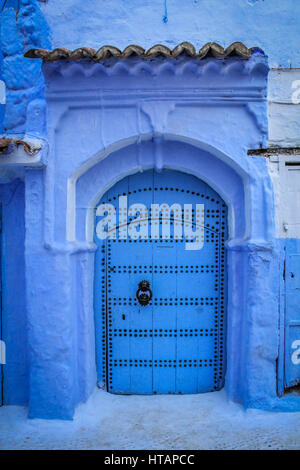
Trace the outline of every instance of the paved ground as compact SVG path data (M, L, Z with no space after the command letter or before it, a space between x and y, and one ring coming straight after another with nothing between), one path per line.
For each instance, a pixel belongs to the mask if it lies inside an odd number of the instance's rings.
M183 396L116 396L97 390L86 404L79 406L74 420L69 422L40 420L27 420L26 409L22 407L0 407L0 449L150 449L182 450L205 449L300 449L300 413L274 413L255 410L244 411L239 405L227 402L224 391L199 395Z

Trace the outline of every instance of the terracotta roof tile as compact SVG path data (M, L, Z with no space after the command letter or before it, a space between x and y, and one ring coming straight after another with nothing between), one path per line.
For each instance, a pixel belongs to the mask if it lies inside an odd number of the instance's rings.
M155 45L146 51L145 49L138 45L129 45L122 51L116 47L109 45L103 46L97 50L91 48L83 47L72 50L64 48L57 48L51 51L44 49L30 49L25 53L25 57L30 58L37 58L46 61L53 61L66 59L70 60L89 59L98 62L102 61L111 57L122 59L132 56L138 56L144 59L150 59L154 57L161 56L168 58L175 58L182 54L186 54L192 57L202 59L206 57L211 56L218 58L224 58L230 56L237 56L245 59L249 58L254 51L264 52L257 47L247 48L242 42L235 42L225 49L219 44L212 42L206 43L198 52L190 42L183 42L171 50L167 46L159 44Z
M29 155L33 155L34 154L41 149L32 143L21 140L17 140L10 138L2 137L4 138L0 138L0 154L6 153L9 150L10 146L17 145L23 145L24 149Z

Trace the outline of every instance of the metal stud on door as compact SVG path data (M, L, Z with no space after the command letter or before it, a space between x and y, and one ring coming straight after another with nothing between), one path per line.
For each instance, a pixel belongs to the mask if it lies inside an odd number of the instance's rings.
M147 172L126 178L109 190L99 204L111 204L111 217L116 220L115 232L111 226L107 228L111 236L101 240L95 233L95 241L98 245L95 261L95 308L98 381L113 393L141 394L170 393L196 393L220 389L223 385L225 364L226 265L224 244L227 234L227 211L224 202L207 184L189 175L171 171ZM96 216L96 230L102 222L101 216Z

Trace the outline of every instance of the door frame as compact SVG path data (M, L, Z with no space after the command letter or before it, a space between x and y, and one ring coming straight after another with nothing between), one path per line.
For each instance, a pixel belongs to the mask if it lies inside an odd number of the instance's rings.
M94 302L95 324L96 351L97 373L97 384L98 388L109 391L109 342L108 338L109 322L107 298L108 296L108 286L107 257L108 249L107 245L108 239L98 240L97 247L95 254L94 269ZM222 384L220 389L225 387L227 363L227 332L228 328L227 321L228 306L227 302L228 296L228 285L227 281L228 273L226 244L223 241L224 251L224 260L219 259L219 263L225 262L225 285L223 290L224 300L220 304L219 309L224 308L224 311L219 310L219 315L224 315L222 340L223 342L220 347L220 335L218 338L218 349L221 348L222 355L224 355L222 365ZM225 241L228 235L229 224L228 217L228 206L219 193L207 183L193 175L188 175L199 180L199 185L202 181L217 194L226 207ZM94 209L94 214L95 220L97 207L100 203L107 200L107 196L108 191L104 191ZM188 174L179 170L175 170L168 168L168 170L174 171L183 175L187 176ZM218 245L218 252L222 247L222 235L220 231L219 235L221 241ZM155 171L155 168L149 168L144 171L151 170ZM118 181L126 179L126 175ZM115 185L113 185L108 189L112 189ZM224 277L220 280L224 283ZM95 222L93 227L97 228ZM217 296L220 296L220 290Z
M225 388L229 397L234 400L240 400L244 406L269 407L278 397L276 390L276 359L278 351L278 342L273 339L278 337L278 302L274 302L274 286L278 280L278 254L268 237L273 233L270 219L272 215L273 201L266 177L254 171L255 179L248 179L255 161L249 160L248 173L238 166L238 172L230 163L230 158L224 154L220 159L220 151L211 152L201 149L200 143L168 135L168 138L152 139L146 137L139 142L127 140L107 149L105 155L100 151L89 160L89 167L77 171L74 204L75 218L73 222L77 242L84 242L88 262L94 267L95 245L93 241L94 227L94 211L102 195L117 182L129 175L153 168L161 168L165 168L190 174L206 182L220 195L228 207L229 215L228 220L229 238L226 243L228 272L228 290L227 371L225 379ZM92 286L95 280L94 268L82 274L82 284ZM270 344L262 350L259 338L261 334L265 335ZM270 210L262 211L253 210L261 203ZM93 333L95 328L94 311L90 313L93 320ZM257 199L262 194L264 198L263 202ZM271 350L274 360L269 361ZM160 167L156 167L158 155ZM91 297L91 309L95 305ZM95 348L92 362L95 364ZM266 385L266 373L269 379ZM263 314L264 324L260 319ZM259 369L259 374L253 373Z
M292 295L291 288L289 285L290 275L290 265L289 258L295 256L300 257L300 247L299 240L295 239L285 239L281 252L281 270L280 268L281 277L280 314L279 329L280 334L279 341L279 347L277 364L278 382L277 389L278 387L278 395L281 397L295 386L299 386L299 381L294 385L287 385L287 372L289 365L291 351L288 348L290 329L291 327L299 325L299 321L294 319L290 320L290 313L288 309L288 296ZM294 271L297 278L299 276L299 272Z

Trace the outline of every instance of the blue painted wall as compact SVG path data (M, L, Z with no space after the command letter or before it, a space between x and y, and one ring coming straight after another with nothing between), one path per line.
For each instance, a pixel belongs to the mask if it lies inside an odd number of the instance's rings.
M23 173L18 171L2 169L0 171L0 203L2 207L2 225L3 229L2 244L2 279L3 283L2 296L2 339L6 342L7 361L3 368L3 398L5 404L28 404L29 373L27 333L28 329L26 303L25 259L25 210ZM29 0L2 0L0 4L0 80L4 80L6 87L6 106L0 105L0 132L10 137L23 137L24 133L32 134L27 118L28 107L28 103L35 103L43 93L44 82L41 73L41 64L28 61L23 57L24 52L28 47L44 45L49 46L47 39L48 26L39 11L37 2ZM39 120L39 126L32 125L36 136L45 131L43 119ZM31 119L33 123L37 120Z
M0 184L0 203L2 207L2 310L2 333L6 346L6 363L3 367L3 400L5 404L26 404L28 400L28 362L27 325L26 297L24 241L25 237L25 223L24 182L16 178L12 183Z
M5 107L4 103L0 103L0 133L4 132L3 131L3 123L4 117ZM3 55L1 49L0 50L0 80L3 80L2 76L3 70ZM1 29L1 24L0 27Z
M270 2L262 0L237 0L233 1L211 0L133 0L129 2L124 0L71 0L64 2L57 0L51 0L40 6L51 29L52 47L63 47L74 48L85 46L97 48L105 44L111 44L121 48L133 43L148 48L157 43L162 43L172 47L183 41L190 41L198 48L208 41L219 42L224 48L236 41L244 42L248 47L260 46L269 56L270 66L293 67L300 67L299 30L300 3L294 0L274 0Z
M49 47L50 43L48 39L49 29L43 15L39 12L38 2L35 0L21 0L17 1L4 3L2 9L1 14L0 47L3 58L2 63L2 78L6 84L6 103L3 130L6 134L15 134L22 135L25 131L30 133L26 121L27 107L29 102L42 96L44 83L41 73L41 65L40 61L29 61L24 58L24 51L33 47Z
M298 21L300 14L300 3L293 0L267 2L262 0L239 0L235 2L222 2L218 0L158 1L131 1L130 6L123 0L102 1L100 5L98 0L71 0L66 3L58 0L43 2L36 0L1 0L1 42L0 47L3 57L2 75L7 85L7 103L4 124L4 131L10 133L22 133L28 130L26 124L26 109L30 100L43 97L43 80L40 74L40 61L33 61L23 58L23 52L33 47L63 47L74 48L85 46L97 48L104 44L113 44L122 49L132 42L147 48L156 43L163 43L172 47L183 41L190 41L198 48L208 41L218 42L225 47L235 41L241 41L250 47L257 45L267 53L271 67L300 67L299 41L300 37Z
M10 133L20 133L28 131L26 124L26 109L30 100L43 97L43 80L40 74L40 61L33 61L23 58L23 52L33 47L42 47L46 48L65 47L73 49L84 46L97 48L105 44L112 44L122 49L133 42L147 48L157 43L163 43L171 48L183 41L191 41L198 49L205 43L210 41L219 42L224 48L235 41L242 41L249 47L258 46L266 52L271 67L300 67L299 43L300 39L298 20L300 13L300 3L293 0L267 2L262 0L238 0L234 2L221 2L217 0L190 0L183 2L179 0L133 1L129 4L123 0L108 0L100 2L96 0L70 0L66 2L51 0L44 2L32 0L2 0L1 27L1 48L4 58L2 74L7 85L7 104L3 131Z

